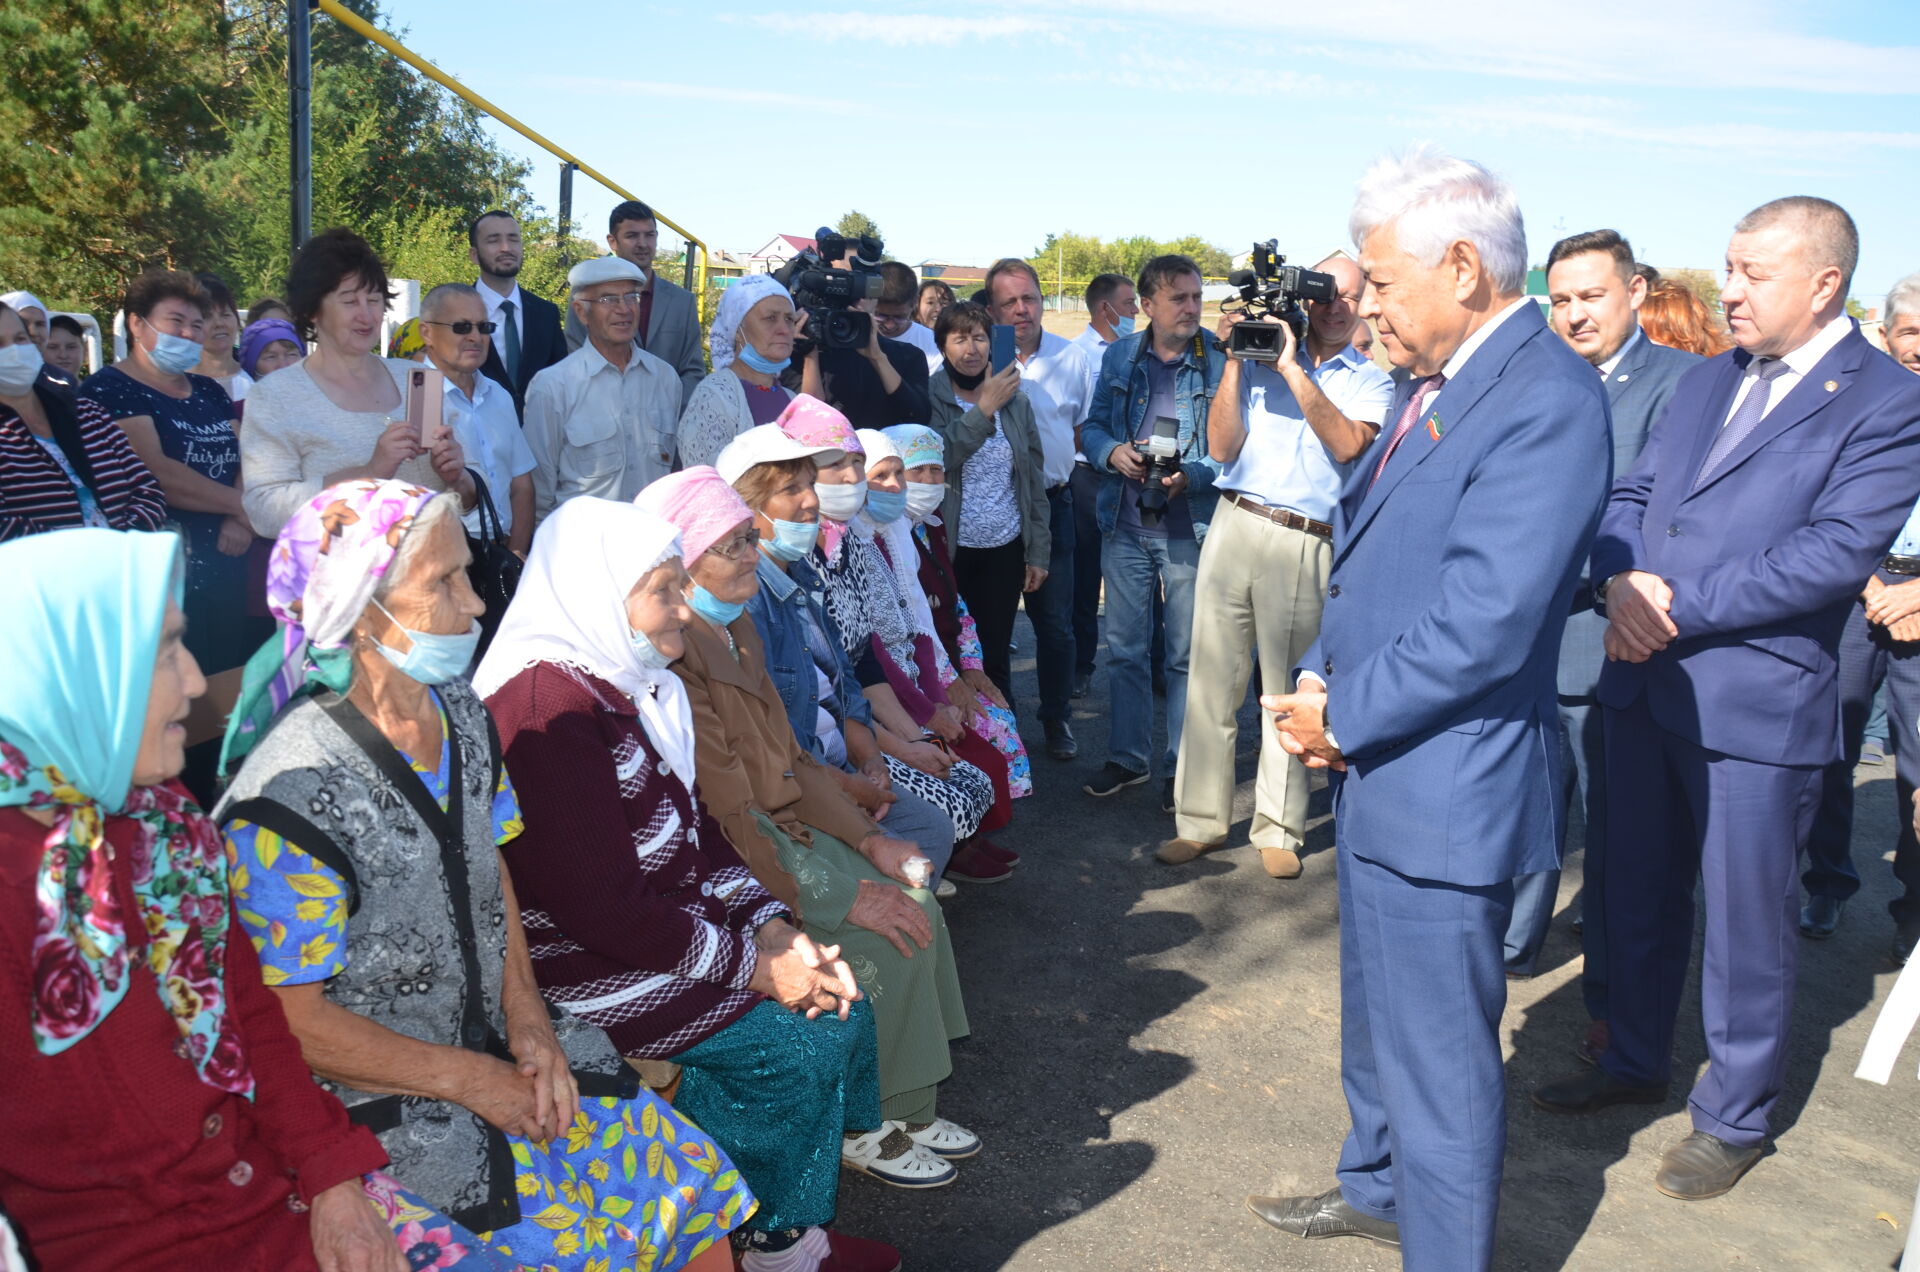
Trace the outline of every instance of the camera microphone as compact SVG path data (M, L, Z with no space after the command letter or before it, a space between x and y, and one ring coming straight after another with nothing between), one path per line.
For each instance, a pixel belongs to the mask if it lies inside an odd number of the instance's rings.
M1246 288L1255 284L1257 280L1256 274L1251 269L1233 270L1228 276L1227 280L1230 285L1237 288Z

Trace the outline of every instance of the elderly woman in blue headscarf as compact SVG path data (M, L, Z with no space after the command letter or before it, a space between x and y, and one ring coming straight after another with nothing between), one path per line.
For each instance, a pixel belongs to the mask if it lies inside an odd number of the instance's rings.
M722 296L709 338L712 372L696 387L683 412L679 429L680 467L685 468L714 464L721 450L735 437L758 425L776 422L794 395L780 384L780 374L788 368L794 341L796 315L790 292L769 275L750 275L734 280Z
M0 546L0 574L9 580L12 606L0 633L0 1004L0 1067L8 1083L0 1108L0 1203L44 1267L83 1270L160 1266L402 1272L409 1267L508 1268L473 1235L379 1173L388 1156L372 1132L353 1124L338 1098L315 1085L248 940L235 930L219 833L181 785L187 708L207 685L183 640L183 556L177 535L73 528Z
M645 1091L599 1030L567 1014L552 1018L536 984L518 903L498 849L521 832L520 813L488 712L462 677L475 653L482 605L467 582L468 553L455 499L401 481L340 482L303 504L282 527L268 572L269 602L281 630L251 661L228 733L229 756L248 753L215 815L225 831L237 912L314 1073L378 1134L406 1183L501 1250L534 1267L685 1268L751 1213L754 1202L738 1173L700 1129ZM676 1170L633 1169L672 1156ZM710 1257L724 1267L725 1241Z

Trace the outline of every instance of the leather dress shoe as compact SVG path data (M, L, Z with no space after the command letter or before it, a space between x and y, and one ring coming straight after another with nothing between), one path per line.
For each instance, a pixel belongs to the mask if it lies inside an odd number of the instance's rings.
M1816 940L1826 940L1834 935L1840 923L1844 905L1843 899L1827 896L1813 896L1802 909L1799 919L1799 930L1804 937Z
M1920 942L1920 920L1900 923L1897 927L1895 936L1889 951L1890 957L1896 964L1905 965L1913 954L1916 944Z
M1655 1178L1655 1186L1662 1194L1682 1200L1697 1200L1715 1197L1728 1193L1764 1153L1764 1146L1742 1147L1730 1144L1704 1131L1696 1130L1665 1152Z
M1401 1242L1397 1223L1376 1218L1359 1211L1346 1202L1340 1188L1336 1186L1317 1197L1277 1197L1251 1196L1246 1199L1248 1209L1265 1222L1287 1233L1308 1239L1342 1236L1362 1237L1382 1245L1398 1248Z
M1078 747L1070 726L1066 721L1051 721L1044 725L1048 753L1055 761L1068 761L1077 757Z
M1661 1104L1667 1099L1670 1087L1668 1083L1641 1085L1622 1082L1599 1067L1587 1068L1536 1088L1532 1094L1533 1103L1543 1109L1559 1113L1585 1114L1622 1104Z
M1162 864L1177 865L1185 864L1214 849L1223 846L1219 844L1203 844L1196 841L1176 837L1163 841L1156 851L1155 856Z
M1278 879L1291 879L1300 877L1302 873L1302 864L1296 851L1280 847L1261 847L1259 851L1263 868L1270 877Z

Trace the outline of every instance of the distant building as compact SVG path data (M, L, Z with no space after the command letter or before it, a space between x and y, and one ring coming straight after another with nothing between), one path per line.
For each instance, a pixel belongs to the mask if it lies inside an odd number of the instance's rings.
M747 257L747 272L758 273L771 273L776 271L802 252L815 249L818 245L814 238L781 234L776 236Z
M717 281L729 280L743 276L750 271L749 259L723 249L714 248L708 250L706 265L710 285Z
M968 265L936 260L925 260L918 265L917 271L922 280L937 279L953 287L957 294L984 286L988 266Z

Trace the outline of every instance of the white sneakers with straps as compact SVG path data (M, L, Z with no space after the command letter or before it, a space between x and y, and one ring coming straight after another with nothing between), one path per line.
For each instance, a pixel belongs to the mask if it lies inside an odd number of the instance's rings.
M892 1186L907 1189L929 1189L945 1186L957 1178L958 1171L934 1151L915 1141L900 1121L885 1121L876 1130L859 1135L844 1137L842 1143L842 1164Z

